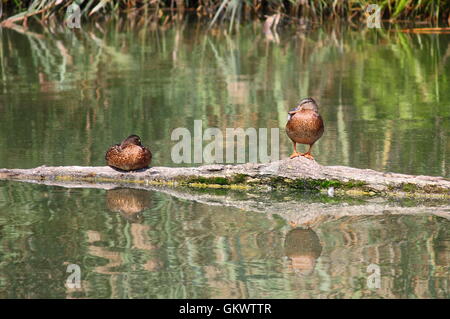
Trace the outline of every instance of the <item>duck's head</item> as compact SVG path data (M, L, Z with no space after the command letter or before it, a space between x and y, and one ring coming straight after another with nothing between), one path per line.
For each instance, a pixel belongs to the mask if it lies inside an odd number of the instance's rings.
M316 112L318 112L318 106L314 99L313 99L310 97L306 98L305 98L300 101L295 108L291 109L288 113L288 120L296 113L301 111L304 110L312 110Z
M293 114L301 111L302 110L312 110L318 112L319 112L319 108L313 98L309 97L303 99L299 102L298 103L296 107L289 111L289 114Z
M134 135L131 135L124 140L123 141L120 146L122 148L123 148L129 145L135 145L142 146L140 137L136 135L132 134Z

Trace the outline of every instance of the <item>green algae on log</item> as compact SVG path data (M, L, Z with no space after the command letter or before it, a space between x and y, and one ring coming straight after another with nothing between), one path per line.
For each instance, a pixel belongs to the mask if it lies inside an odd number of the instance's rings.
M337 194L393 196L408 196L450 198L450 180L444 177L418 176L393 173L385 173L367 169L362 169L340 166L323 166L314 161L301 157L268 163L251 163L235 165L226 165L216 164L197 167L154 167L137 171L127 172L118 171L107 166L93 167L71 166L52 167L42 166L30 169L0 169L0 179L6 180L37 181L57 181L61 183L105 183L121 185L131 183L143 185L181 186L188 187L213 188L222 188L254 190L288 189L302 191L325 191L332 186Z

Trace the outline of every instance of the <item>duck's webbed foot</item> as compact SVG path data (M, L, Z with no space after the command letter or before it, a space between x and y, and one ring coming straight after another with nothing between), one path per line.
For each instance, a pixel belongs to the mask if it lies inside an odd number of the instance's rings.
M308 152L300 155L311 160L314 160L314 158L311 153Z
M311 150L314 143L312 144L310 144L309 147L308 151L305 153L300 155L303 156L311 160L314 160L314 158L311 153Z
M292 159L296 157L302 156L302 154L298 152L294 151L290 157L290 159Z

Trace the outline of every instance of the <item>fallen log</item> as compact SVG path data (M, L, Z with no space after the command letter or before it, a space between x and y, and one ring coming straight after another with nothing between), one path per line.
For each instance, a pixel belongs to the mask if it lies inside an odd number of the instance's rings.
M99 184L106 183L118 185L131 184L138 184L144 186L183 186L201 188L224 188L263 191L270 191L274 189L289 189L299 191L331 191L337 194L406 197L420 197L446 199L450 199L450 180L444 177L422 176L380 172L369 169L362 169L340 166L323 166L314 161L299 157L299 158L283 160L269 163L251 163L236 165L224 165L218 164L195 167L156 167L130 172L119 171L106 166L96 167L67 166L55 167L42 166L30 169L0 169L0 180L41 181L54 181L60 183L94 183Z

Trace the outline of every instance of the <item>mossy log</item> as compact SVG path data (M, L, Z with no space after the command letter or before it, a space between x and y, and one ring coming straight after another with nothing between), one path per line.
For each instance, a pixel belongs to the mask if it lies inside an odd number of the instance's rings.
M300 157L293 159L288 159L264 164L252 163L236 165L206 165L198 167L153 167L137 171L127 172L119 171L106 166L98 167L65 166L59 167L52 167L42 166L30 169L0 169L0 179L6 180L37 181L53 181L61 183L106 183L119 185L128 184L136 184L144 186L183 186L201 188L223 188L264 191L270 191L274 189L289 189L297 191L306 191L325 192L332 187L336 194L405 197L409 196L446 199L450 198L450 180L444 177L418 176L393 173L385 173L367 169L362 169L340 166L323 166L314 161Z
M323 166L307 159L299 158L265 164L215 165L187 168L154 167L144 170L132 172L121 172L108 167L81 167L77 166L55 167L43 166L31 169L0 169L0 179L20 181L72 188L96 188L110 190L120 187L149 190L162 192L174 197L214 206L228 206L248 211L260 212L298 224L313 226L326 220L349 216L397 214L431 214L450 219L450 180L440 177L415 176L380 172L337 166ZM327 193L330 187L334 187L334 194Z
M334 196L313 192L299 192L294 189L275 189L269 192L261 191L222 188L206 190L198 187L176 187L160 185L147 185L140 183L129 183L119 185L115 182L106 182L96 183L80 181L34 180L24 180L22 181L52 186L70 188L92 188L106 190L105 196L110 210L111 198L118 197L111 192L127 191L131 198L127 200L124 196L116 200L117 209L111 209L118 212L121 206L117 204L117 200L122 200L123 211L130 212L130 207L134 208L145 209L148 199L142 191L155 191L167 194L174 199L192 201L211 206L226 206L246 211L262 213L273 219L280 219L292 224L310 227L315 227L325 222L341 218L348 218L358 216L377 216L381 217L389 215L435 215L443 218L450 219L450 204L448 200L405 198L393 200L387 200L379 197L369 196L360 197L342 196ZM128 219L132 221L140 215L126 214Z

